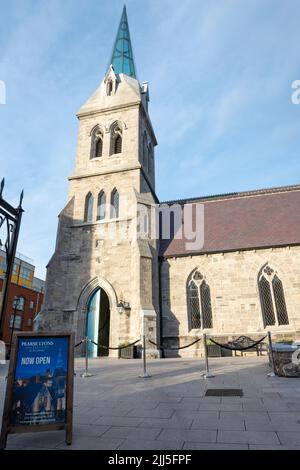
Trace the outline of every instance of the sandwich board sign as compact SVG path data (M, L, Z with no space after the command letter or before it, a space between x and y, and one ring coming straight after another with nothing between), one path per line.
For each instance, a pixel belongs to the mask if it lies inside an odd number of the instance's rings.
M0 449L6 448L7 437L8 433L17 433L59 430L65 430L65 439L67 444L71 444L72 438L73 390L74 364L74 333L49 333L19 332L14 334L10 360L0 439Z

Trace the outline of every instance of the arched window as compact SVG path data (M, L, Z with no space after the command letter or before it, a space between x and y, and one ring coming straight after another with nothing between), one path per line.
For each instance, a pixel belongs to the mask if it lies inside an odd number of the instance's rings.
M283 287L282 283L276 272L269 266L265 266L259 276L258 282L261 305L264 327L274 325L285 325L289 324L288 316L285 299Z
M96 126L92 132L91 137L91 150L90 157L91 159L96 158L102 157L103 147L103 133L99 126Z
M111 154L117 154L122 153L122 129L120 123L116 123L112 126L111 131Z
M190 279L188 283L187 289L189 320L190 329L209 328L213 328L212 319L212 313L211 302L210 289L203 275L197 270L193 274Z
M93 195L89 192L86 197L85 200L84 220L86 222L92 222L93 218Z
M111 96L113 91L113 84L112 80L109 80L107 83L106 91L108 96Z
M105 219L106 207L106 196L103 190L98 194L97 213L97 220L101 220Z
M96 143L95 154L95 158L97 158L102 157L103 145L103 141L100 137Z
M119 216L119 194L117 190L118 189L114 189L111 194L111 203L110 214L110 218L118 218Z

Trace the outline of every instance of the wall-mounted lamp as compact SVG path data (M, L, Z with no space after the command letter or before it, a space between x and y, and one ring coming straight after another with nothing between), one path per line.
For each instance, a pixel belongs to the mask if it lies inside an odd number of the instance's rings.
M122 300L120 300L117 306L117 307L119 314L123 314L125 311L129 311L131 308L129 302L126 302Z

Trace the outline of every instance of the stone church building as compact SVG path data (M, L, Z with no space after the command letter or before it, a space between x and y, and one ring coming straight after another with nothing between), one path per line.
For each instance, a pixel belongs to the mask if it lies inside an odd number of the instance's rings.
M108 348L132 342L145 333L157 347L147 340L148 355L159 356L159 347L164 346L166 355L172 348L189 344L204 333L224 340L241 335L259 338L269 330L279 338L300 337L300 186L294 186L185 199L163 203L159 201L155 191L155 148L157 142L148 111L149 87L147 82L140 83L136 77L126 11L124 7L109 67L100 85L77 113L79 124L77 151L74 171L69 178L68 202L60 214L55 251L48 265L44 304L36 325L43 330L75 331L77 342L87 335L105 348L91 344L90 356L107 355ZM201 233L202 243L196 247L191 246L185 231L179 236L171 209L170 233L166 237L162 235L160 207L175 208L192 207L190 221L180 216L180 223L187 226L187 221ZM203 353L201 342L181 351L179 355L192 356ZM195 207L200 207L201 224L197 224ZM109 355L116 355L117 351L111 349Z

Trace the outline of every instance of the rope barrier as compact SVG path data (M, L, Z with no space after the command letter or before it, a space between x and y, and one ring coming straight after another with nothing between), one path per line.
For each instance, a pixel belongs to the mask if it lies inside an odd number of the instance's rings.
M80 342L75 345L74 344L74 348L78 347L79 345L85 342L85 340L81 340Z
M264 337L257 341L252 344L252 345L245 347L237 348L239 347L232 347L227 344L222 344L217 342L210 337L209 340L219 347L233 351L244 351L252 348L256 346L262 342L266 337L265 335Z
M88 339L90 342L99 347L109 350L118 350L127 348L134 345L141 340L140 339L140 338L134 342L127 345L116 347L108 347L97 343L90 339Z
M164 349L173 350L175 351L187 348L195 344L201 340L203 338L198 338L198 339L187 345L181 347L175 348L168 348L161 346L160 349ZM148 340L149 342L154 345L157 346L157 344L149 339Z

